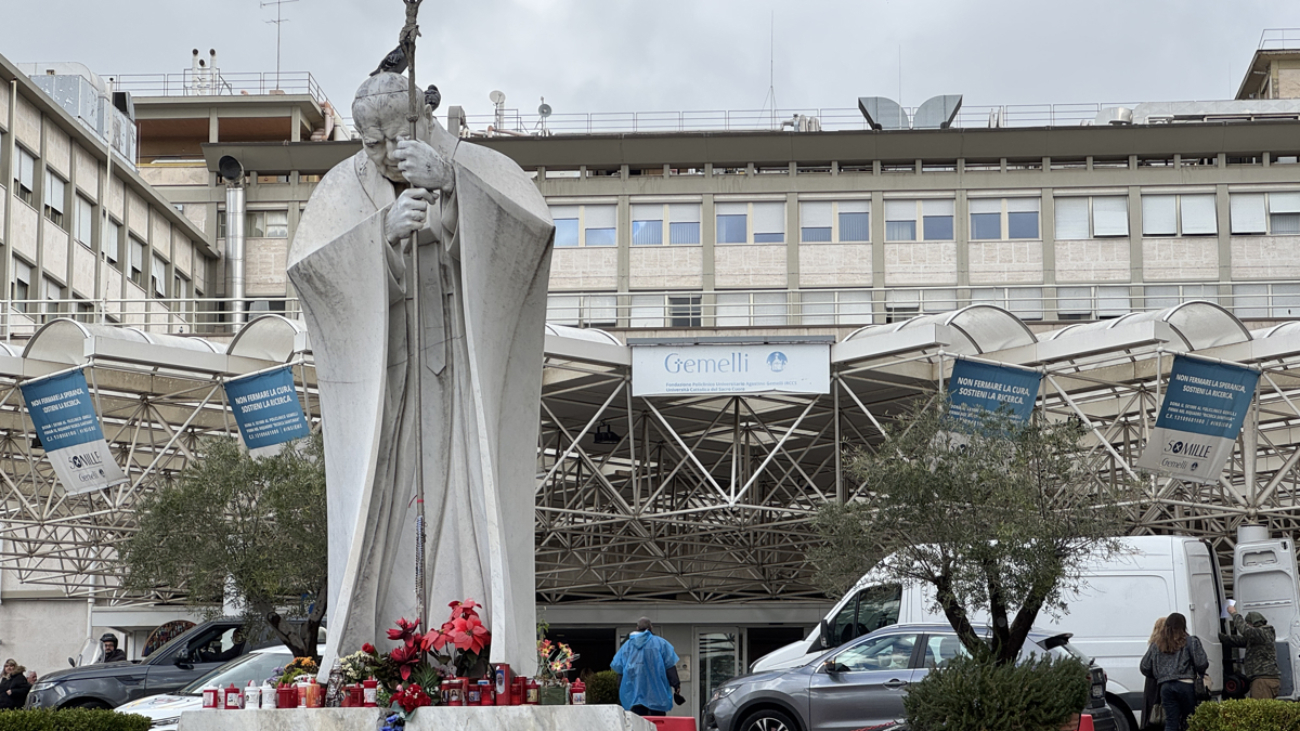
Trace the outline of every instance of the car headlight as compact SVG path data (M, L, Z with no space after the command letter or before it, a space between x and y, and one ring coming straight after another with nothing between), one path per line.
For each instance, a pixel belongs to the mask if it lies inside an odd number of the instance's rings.
M53 688L58 684L57 681L39 681L30 687L31 692L42 692Z
M738 686L732 685L728 686L724 685L714 690L714 691L709 702L715 702L720 700L735 692L738 688Z

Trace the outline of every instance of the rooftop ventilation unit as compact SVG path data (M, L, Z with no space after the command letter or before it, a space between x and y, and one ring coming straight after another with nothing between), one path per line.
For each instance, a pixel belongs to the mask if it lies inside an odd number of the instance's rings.
M1098 125L1131 125L1133 122L1133 110L1126 107L1110 107L1102 110L1094 122Z

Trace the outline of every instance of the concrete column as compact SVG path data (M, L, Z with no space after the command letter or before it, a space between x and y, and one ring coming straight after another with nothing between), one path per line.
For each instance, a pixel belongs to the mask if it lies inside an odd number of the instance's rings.
M219 118L216 108L209 110L209 143L216 143L220 141L219 136Z
M954 205L954 237L956 276L957 287L969 287L970 283L969 268L969 209L966 190L957 190Z
M1216 202L1218 258L1219 282L1231 282L1232 264L1230 202L1227 184L1217 184L1215 188ZM1226 291L1221 291L1220 295L1231 295L1231 285L1225 285ZM1220 155L1221 161L1224 155ZM1232 302L1228 299L1223 301Z
M1046 187L1042 192L1040 208L1040 235L1042 242L1042 250L1043 314L1044 320L1052 320L1056 318L1055 259L1054 212L1054 190Z
M630 208L630 196L622 195L617 198L617 263L616 288L618 292L628 292L630 287L630 255L632 236L632 222Z
M878 324L885 322L885 259L884 255L885 237L885 204L883 191L872 191L870 222L870 235L872 242L871 252L872 260L872 302L873 322ZM879 171L879 160L873 163Z
M1130 283L1139 283L1144 281L1144 269L1142 245L1142 207L1140 190L1139 186L1130 186L1128 190L1128 210L1130 253Z
M786 210L787 275L787 289L801 289L799 259L800 233L799 207L796 193L787 193Z

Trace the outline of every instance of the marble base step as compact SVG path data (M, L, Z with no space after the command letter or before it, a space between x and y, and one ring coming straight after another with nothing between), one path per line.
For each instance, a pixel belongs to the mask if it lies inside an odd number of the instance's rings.
M553 706L526 705L493 707L428 707L419 709L407 722L407 731L499 731L655 731L651 723L616 706ZM248 711L189 711L181 714L178 731L376 731L383 716L379 709L367 708L263 709Z

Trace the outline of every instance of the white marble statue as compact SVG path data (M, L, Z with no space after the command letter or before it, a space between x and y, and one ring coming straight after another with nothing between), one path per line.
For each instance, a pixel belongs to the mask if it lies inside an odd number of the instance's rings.
M518 674L535 674L534 481L546 298L553 227L545 201L520 167L502 154L451 136L424 107L411 140L406 78L381 72L364 81L352 109L365 148L327 173L310 199L289 251L289 275L303 303L316 364L325 436L329 519L329 636L322 667L370 642L386 647L384 631L400 617L416 617L414 578L417 450L423 453L423 481L427 522L426 582L429 608L423 630L447 620L449 601L472 598L484 606L483 620L492 634L490 661L510 663ZM416 373L412 356L417 280L422 324L422 373ZM419 276L412 270L411 233L419 238Z

